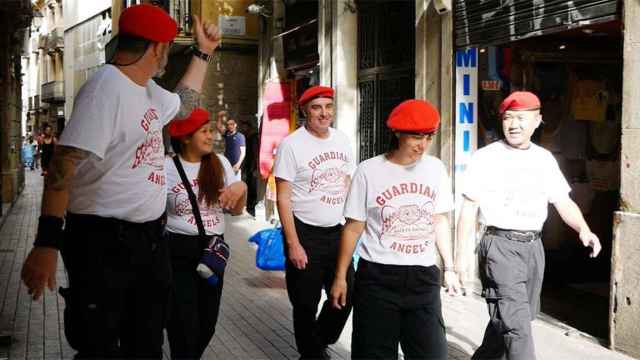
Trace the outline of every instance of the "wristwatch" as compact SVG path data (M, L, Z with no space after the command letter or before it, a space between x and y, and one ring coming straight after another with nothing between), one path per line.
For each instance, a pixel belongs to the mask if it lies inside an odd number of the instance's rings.
M199 50L196 46L192 46L191 50L193 55L209 63L213 60L213 56L203 52Z

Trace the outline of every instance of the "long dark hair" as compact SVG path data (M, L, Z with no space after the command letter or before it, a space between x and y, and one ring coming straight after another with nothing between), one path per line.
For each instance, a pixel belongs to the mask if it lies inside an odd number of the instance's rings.
M224 180L225 178L224 169L218 156L213 152L202 156L201 163L197 179L198 181L198 191L197 198L199 203L204 200L208 207L212 207L218 202L219 190L224 187ZM189 135L179 138L171 138L171 144L176 154L183 155L183 140L192 136L193 135Z

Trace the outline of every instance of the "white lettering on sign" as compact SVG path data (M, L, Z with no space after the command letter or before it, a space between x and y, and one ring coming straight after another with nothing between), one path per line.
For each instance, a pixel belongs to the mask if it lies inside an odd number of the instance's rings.
M219 16L218 22L221 33L224 36L242 36L246 35L246 18L243 16Z

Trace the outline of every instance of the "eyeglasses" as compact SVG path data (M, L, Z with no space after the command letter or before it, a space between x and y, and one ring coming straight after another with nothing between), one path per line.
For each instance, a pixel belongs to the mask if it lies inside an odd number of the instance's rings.
M417 140L424 140L422 139L431 140L436 134L436 132L425 133L413 132L399 132L401 131L397 132L396 133L403 136L407 136Z

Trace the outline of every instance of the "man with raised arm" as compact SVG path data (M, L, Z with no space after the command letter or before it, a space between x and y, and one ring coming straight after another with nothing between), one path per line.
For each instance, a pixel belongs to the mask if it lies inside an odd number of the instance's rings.
M217 27L194 16L194 31L197 42L190 65L173 93L162 89L152 78L163 72L168 60L169 49L177 31L177 23L161 8L144 4L126 8L120 16L117 50L111 62L99 69L81 88L76 98L73 113L53 155L46 180L37 234L34 246L23 265L22 278L34 299L39 299L46 287L54 290L58 253L60 249L69 278L69 287L60 291L65 300L65 332L70 345L78 351L77 358L161 358L163 337L171 279L166 240L162 238L163 221L166 199L163 138L162 130L174 117L185 118L198 104L209 58L222 39Z

